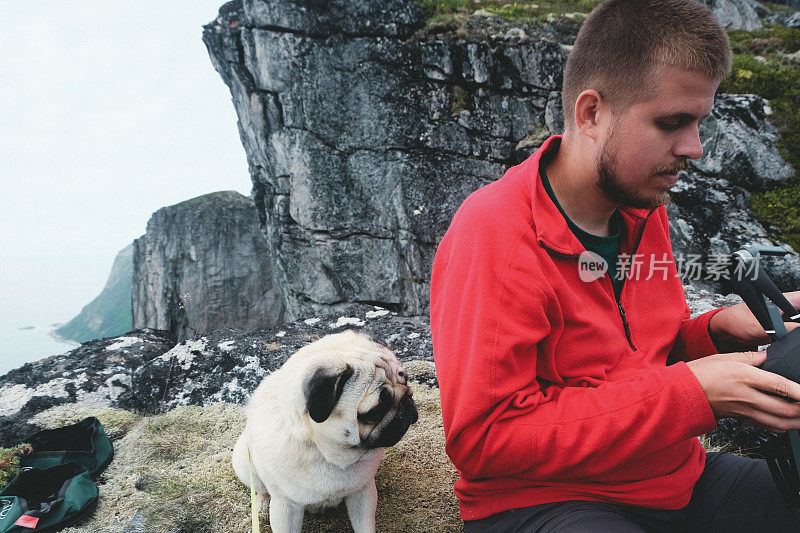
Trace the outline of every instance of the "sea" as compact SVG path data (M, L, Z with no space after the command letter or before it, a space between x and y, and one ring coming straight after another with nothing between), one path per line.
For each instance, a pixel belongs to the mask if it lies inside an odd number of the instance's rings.
M83 307L99 294L105 283L115 256L113 251L93 253L42 252L38 254L14 254L0 249L0 376L28 362L33 362L46 357L64 353L77 347L79 343L63 340L54 336L53 331L77 315Z
M0 325L0 376L28 362L32 362L49 356L63 353L71 350L80 345L78 342L66 341L57 337L53 331L62 324L45 322L30 324L8 324Z

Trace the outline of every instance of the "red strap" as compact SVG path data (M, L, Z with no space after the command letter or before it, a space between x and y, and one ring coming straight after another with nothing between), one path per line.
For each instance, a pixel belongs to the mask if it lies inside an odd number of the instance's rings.
M40 517L35 517L27 515L22 515L14 524L20 526L32 529L36 528L39 518Z

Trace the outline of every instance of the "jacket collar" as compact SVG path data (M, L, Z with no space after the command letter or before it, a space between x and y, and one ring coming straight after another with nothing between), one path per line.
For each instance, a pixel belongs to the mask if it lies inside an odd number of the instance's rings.
M555 156L562 138L561 134L549 137L542 146L528 159L529 167L524 171L531 181L531 203L533 226L540 244L559 253L569 255L578 255L586 250L569 228L565 219L544 188L539 170L541 159ZM621 253L631 253L641 236L644 222L655 209L651 210L622 206L619 208L622 222L620 241Z

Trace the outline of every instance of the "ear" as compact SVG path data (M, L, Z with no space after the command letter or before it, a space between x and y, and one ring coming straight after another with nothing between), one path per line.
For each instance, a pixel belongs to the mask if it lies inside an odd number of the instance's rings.
M574 108L574 119L577 129L582 134L596 141L597 141L599 136L598 129L599 124L598 115L599 108L605 104L599 92L593 89L585 90L577 97Z
M321 423L327 419L341 396L346 382L354 373L353 368L348 365L341 373L333 373L331 367L319 367L305 385L306 408L314 422Z

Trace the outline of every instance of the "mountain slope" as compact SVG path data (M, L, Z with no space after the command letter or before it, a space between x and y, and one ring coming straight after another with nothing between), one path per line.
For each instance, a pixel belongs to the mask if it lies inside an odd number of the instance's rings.
M131 294L132 288L133 256L133 244L131 244L118 253L105 286L101 293L97 297L84 307L80 313L66 324L54 332L63 338L83 342L99 338L119 335L132 330Z

